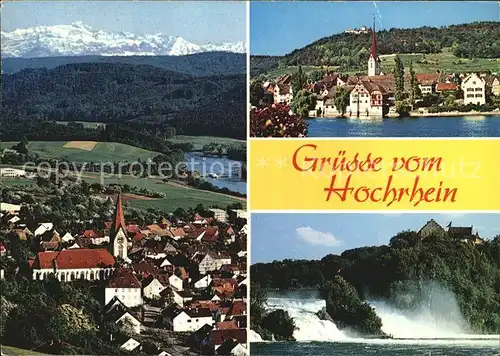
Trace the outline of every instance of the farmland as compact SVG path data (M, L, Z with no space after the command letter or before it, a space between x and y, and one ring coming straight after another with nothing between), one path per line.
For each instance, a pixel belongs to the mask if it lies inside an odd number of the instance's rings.
M157 155L158 153L135 147L119 143L101 142L96 142L89 146L89 141L33 141L28 144L28 149L30 153L35 154L42 158L49 158L61 160L66 160L74 162L97 162L120 161L134 161L138 159L146 160ZM16 142L3 142L0 145L0 149L9 148L18 143Z
M245 141L243 140L222 137L206 136L187 136L179 135L172 139L167 140L176 143L190 143L194 145L194 150L198 151L202 150L203 146L211 143L215 142L219 144L234 145L245 145Z

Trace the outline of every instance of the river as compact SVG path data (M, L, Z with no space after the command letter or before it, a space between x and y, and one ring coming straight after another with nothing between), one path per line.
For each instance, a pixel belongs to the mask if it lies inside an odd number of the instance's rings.
M366 119L315 118L308 119L309 126L308 131L308 137L500 137L500 116L465 116L461 117L418 117L403 119L392 118Z
M271 310L279 308L287 310L289 314L294 320L296 327L294 334L295 342L263 342L258 334L251 332L251 355L298 355L325 356L329 355L346 356L380 355L393 356L412 355L431 356L494 356L500 351L500 335L483 335L471 334L467 327L455 316L450 318L450 310L444 310L436 313L423 309L414 314L394 309L380 302L371 302L377 314L382 319L382 330L386 333L392 335L393 339L367 339L350 335L338 329L334 323L319 319L315 313L326 305L324 300L313 298L281 297L268 298L267 307Z
M187 152L186 157L187 165L189 170L194 170L200 172L201 176L214 185L220 188L227 188L232 191L246 194L246 181L240 178L240 168L243 162L229 159L226 157L221 157L204 155L202 152ZM215 174L219 177L216 179L209 177L210 173Z

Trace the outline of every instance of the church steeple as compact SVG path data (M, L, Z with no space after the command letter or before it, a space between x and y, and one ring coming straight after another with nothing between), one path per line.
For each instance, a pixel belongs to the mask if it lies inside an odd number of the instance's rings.
M380 64L380 60L377 54L376 28L375 27L375 17L373 18L372 37L372 43L370 51L370 55L368 61L368 76L375 76L380 75L381 71Z
M112 234L115 235L118 231L121 227L125 233L126 227L123 210L122 205L122 201L121 194L118 194L116 204L113 223L112 230Z
M116 204L113 222L110 233L110 242L109 247L111 254L115 257L119 257L125 261L129 262L128 255L128 244L127 231L123 211L121 194L118 194Z

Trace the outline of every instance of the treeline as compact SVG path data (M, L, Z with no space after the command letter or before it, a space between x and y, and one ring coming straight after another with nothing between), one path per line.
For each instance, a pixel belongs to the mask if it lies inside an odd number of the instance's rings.
M222 75L246 74L246 54L223 52L209 52L180 56L80 56L29 58L6 58L2 59L2 68L4 73L11 74L29 68L45 68L50 69L58 67L62 65L80 63L119 63L137 65L148 65L176 72L183 73L195 76Z
M452 239L432 237L421 240L417 232L405 231L392 238L389 246L379 246L365 247L347 250L340 255L329 255L320 260L307 261L293 260L275 261L271 263L256 264L251 267L252 280L264 288L279 289L320 288L337 276L341 277L355 288L361 299L374 298L384 299L394 303L402 303L395 291L402 282L412 284L413 291L407 295L406 304L398 306L411 308L416 301L415 296L420 293L428 281L439 283L453 292L456 296L461 312L474 329L481 332L497 332L500 327L500 264L500 235L478 246Z
M237 138L245 138L245 108L246 90L245 75L195 77L146 65L133 65L118 63L80 63L64 65L53 69L26 69L11 75L2 74L2 108L5 114L1 116L3 127L15 120L28 124L33 121L78 121L102 123L113 123L134 128L144 124L157 135L170 134L173 127L177 134L223 136Z
M453 55L463 58L500 58L500 22L475 22L475 23L456 25L438 28L428 26L410 29L394 29L377 31L377 50L379 55L405 53L439 53L444 47L451 47ZM327 66L339 66L341 70L356 68L361 69L365 67L371 45L371 34L353 34L341 33L320 39L300 49L294 50L277 61L275 57L257 57L251 59L251 71L253 76L262 73L262 68L269 72L271 68L302 65Z

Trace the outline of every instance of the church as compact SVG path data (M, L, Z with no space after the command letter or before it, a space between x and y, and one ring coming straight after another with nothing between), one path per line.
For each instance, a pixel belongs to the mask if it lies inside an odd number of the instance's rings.
M69 282L80 279L89 280L102 280L109 279L113 272L117 260L121 260L127 263L131 262L128 256L129 241L124 217L121 194L117 198L116 205L107 248L97 248L93 249L85 248L81 248L67 249L59 251L53 251L39 252L32 263L32 278L35 280L42 280L47 278L51 273L62 282Z

